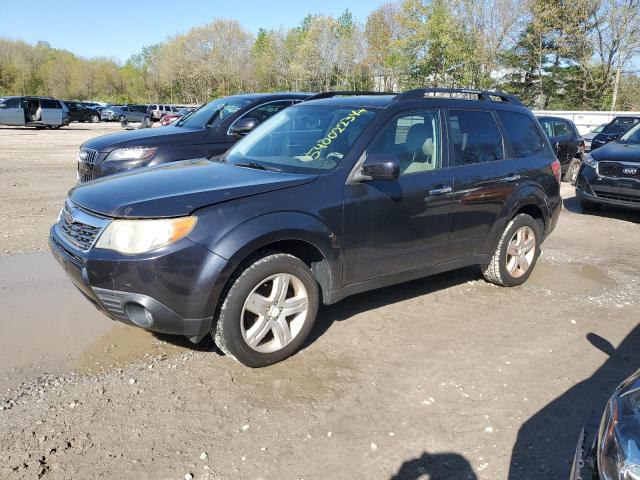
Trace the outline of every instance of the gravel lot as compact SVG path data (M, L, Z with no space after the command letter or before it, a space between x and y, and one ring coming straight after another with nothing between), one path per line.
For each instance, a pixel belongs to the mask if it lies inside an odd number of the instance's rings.
M76 125L55 131L0 128L0 252L0 308L3 332L0 343L0 478L299 479L566 479L579 430L594 411L599 414L612 388L640 365L639 214L604 210L597 215L582 214L568 184L563 186L566 207L555 232L543 246L543 254L528 284L506 290L483 282L476 269L467 269L355 296L321 310L317 326L303 351L279 365L252 371L217 353L209 339L194 347L180 339L154 335L110 322L88 306L46 252L46 237L68 189L75 183L75 156L80 142L98 134L122 130L118 125Z

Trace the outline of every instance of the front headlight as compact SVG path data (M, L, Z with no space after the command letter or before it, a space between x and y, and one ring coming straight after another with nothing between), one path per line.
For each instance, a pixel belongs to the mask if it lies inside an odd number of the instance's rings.
M136 254L146 252L171 244L184 237L192 230L196 223L198 217L191 216L171 219L143 220L113 220L100 236L96 244L96 248L108 249L117 251L126 254Z
M592 153L587 153L584 158L584 163L595 169L597 168L598 163L599 162L595 160L591 154Z
M133 147L129 148L122 148L113 150L108 156L106 160L133 160L146 159L152 156L157 151L157 147Z

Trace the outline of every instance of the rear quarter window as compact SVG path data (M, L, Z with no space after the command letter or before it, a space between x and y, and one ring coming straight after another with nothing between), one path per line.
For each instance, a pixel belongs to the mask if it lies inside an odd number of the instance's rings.
M517 158L526 157L541 152L545 150L545 141L534 121L530 116L516 112L498 110L497 112L505 130L514 155Z

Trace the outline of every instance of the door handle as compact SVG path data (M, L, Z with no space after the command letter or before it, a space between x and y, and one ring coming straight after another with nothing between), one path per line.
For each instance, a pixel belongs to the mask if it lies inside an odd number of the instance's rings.
M515 182L521 179L521 176L516 174L515 174L504 178L503 181L506 182Z
M453 190L451 186L443 186L443 187L432 189L429 190L429 195L432 196L442 195L447 194L452 192Z

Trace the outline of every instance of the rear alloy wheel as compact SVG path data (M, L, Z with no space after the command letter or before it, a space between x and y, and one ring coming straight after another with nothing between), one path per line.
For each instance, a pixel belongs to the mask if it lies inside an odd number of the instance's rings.
M301 260L288 254L276 253L267 253L249 260L235 277L230 282L231 286L223 296L221 306L213 334L217 345L221 350L243 364L252 367L263 367L280 361L290 356L298 350L310 332L316 317L319 301L319 295L316 281L308 267Z
M123 115L121 115L118 117L118 121L121 123L123 123L126 119L127 118Z
M575 157L570 164L565 174L564 179L565 182L570 182L571 185L575 185L578 174L581 164L581 160Z
M486 280L501 286L516 286L525 282L531 274L540 253L540 245L541 235L539 223L528 214L519 214L508 224L503 233L490 263L483 267L483 274Z
M152 127L152 122L150 118L151 117L145 116L143 121L143 125L145 128L149 128Z
M99 119L98 115L93 114L92 116L91 114L90 121L93 123L98 123L100 121L100 117Z

